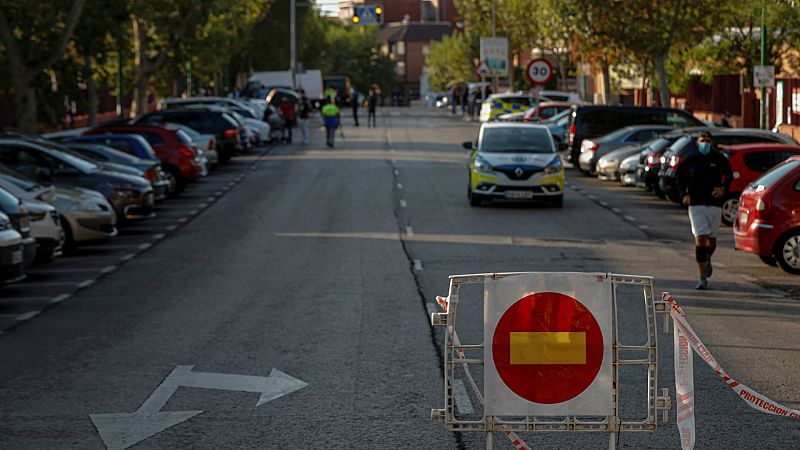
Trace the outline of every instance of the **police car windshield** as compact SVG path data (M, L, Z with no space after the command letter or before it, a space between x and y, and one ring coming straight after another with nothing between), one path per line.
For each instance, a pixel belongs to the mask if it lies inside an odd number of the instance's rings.
M483 130L479 147L480 152L495 153L555 153L548 129L528 127L488 127Z

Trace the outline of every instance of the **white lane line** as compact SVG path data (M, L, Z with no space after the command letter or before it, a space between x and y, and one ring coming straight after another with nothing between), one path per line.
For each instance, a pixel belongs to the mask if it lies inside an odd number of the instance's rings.
M423 271L424 269L422 263L422 261L418 259L414 259L413 261L414 265L414 270L417 271Z
M405 199L401 199L399 202L401 208L406 208L408 205L407 201Z
M162 233L160 233L152 236L152 239L156 241L159 240L163 239L166 235Z
M217 190L215 193L216 196L221 196L223 193L223 191L221 190Z
M85 280L77 285L76 287L79 289L83 289L87 288L95 283L95 280L93 279L88 279L90 280Z
M56 304L64 301L72 296L72 294L62 294L60 295L55 297L50 300L51 305L52 304Z
M649 226L645 225L639 225L639 228L643 230L645 230L649 229Z
M109 265L101 270L101 274L109 274L113 272L117 269L117 266L115 265Z
M203 209L201 208L205 208L209 205L206 203L202 203L198 205L198 208Z
M405 229L406 235L409 236L414 236L414 232L412 226L406 226Z
M397 183L396 185L398 189L403 189L403 184L401 183Z
M596 200L599 198L595 195L590 195L592 194L588 195L588 199L589 198L592 200Z
M191 215L196 215L199 211L196 209L190 211L186 214Z
M15 320L20 321L25 321L30 319L40 314L42 312L39 310L33 310L35 311L31 311L18 315Z
M454 379L452 388L453 390L453 396L457 409L460 414L470 414L474 412L474 409L466 390L463 380L459 379Z
M398 169L395 169L394 171L394 175L397 176L399 176L400 172Z
M623 217L626 218L624 219L632 222L636 221L636 218L632 216L628 215L627 215Z
M183 223L188 221L188 218L186 217L182 217L176 220L180 223Z
M141 244L137 247L141 250L145 250L149 249L152 245L151 243L143 243L145 244Z
M600 200L599 204L604 207L608 207L610 205L607 202L601 201Z
M206 201L208 202L212 202L217 198L214 196L210 196L208 197L207 197Z
M622 211L618 208L612 208L612 211L616 213L620 213Z
M174 231L178 226L174 224L166 227L166 230L169 231Z

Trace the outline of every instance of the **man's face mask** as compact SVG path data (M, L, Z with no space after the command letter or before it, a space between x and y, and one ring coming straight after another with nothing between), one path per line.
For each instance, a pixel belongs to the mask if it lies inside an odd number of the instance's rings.
M710 152L711 148L711 143L709 142L703 141L705 142L700 142L698 145L698 150L702 155L706 155Z

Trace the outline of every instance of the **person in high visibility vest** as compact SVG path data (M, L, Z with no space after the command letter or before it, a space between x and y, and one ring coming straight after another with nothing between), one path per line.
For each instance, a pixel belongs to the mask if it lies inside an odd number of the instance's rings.
M334 98L332 98L330 102L322 107L321 112L323 118L326 131L326 145L332 149L334 146L335 132L339 125L340 111L339 107L337 106Z

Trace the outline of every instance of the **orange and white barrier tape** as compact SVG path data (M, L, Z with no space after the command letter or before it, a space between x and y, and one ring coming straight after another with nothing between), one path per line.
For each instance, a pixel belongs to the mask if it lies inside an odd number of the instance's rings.
M688 450L693 449L696 440L694 418L694 396L692 360L689 345L701 357L734 392L751 407L762 412L796 419L800 419L800 411L788 408L764 396L729 376L714 358L687 321L685 313L672 296L667 293L662 293L662 300L670 303L670 315L674 323L675 372L677 407L677 419L681 440L682 450Z

